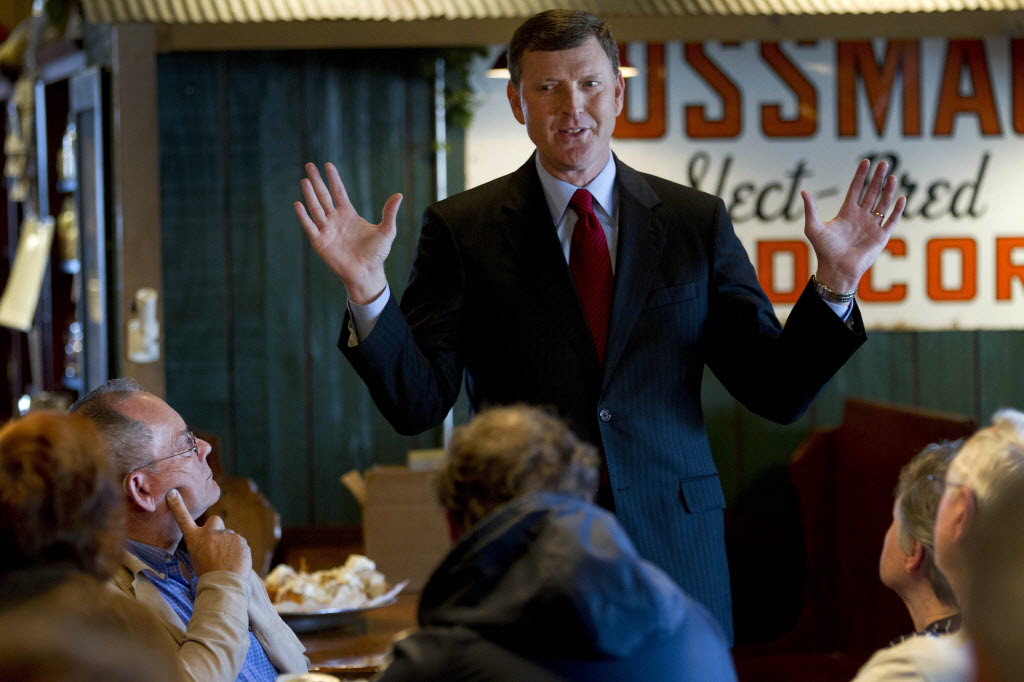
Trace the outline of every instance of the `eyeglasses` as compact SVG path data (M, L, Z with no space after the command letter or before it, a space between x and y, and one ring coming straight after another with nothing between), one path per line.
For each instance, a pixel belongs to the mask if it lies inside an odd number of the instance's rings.
M198 442L192 430L189 427L186 432L190 447L183 451L164 457L157 458L143 464L137 466L125 474L122 483L122 487L127 495L127 478L133 473L143 468L151 466L160 462L184 456L198 455Z
M947 481L944 474L929 474L925 477L932 485L936 493L940 495L943 493L946 486L962 487L967 484L962 483Z

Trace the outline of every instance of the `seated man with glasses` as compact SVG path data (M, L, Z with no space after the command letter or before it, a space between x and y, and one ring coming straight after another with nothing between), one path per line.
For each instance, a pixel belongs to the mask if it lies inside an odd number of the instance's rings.
M157 396L144 392L134 380L121 378L108 381L79 400L70 409L91 420L102 433L115 471L121 479L126 515L126 548L112 582L122 591L153 609L164 623L168 635L176 642L180 664L186 678L206 682L237 680L274 680L279 673L307 671L303 645L276 613L258 576L251 570L251 554L245 539L227 529L217 516L200 527L193 520L219 499L220 489L206 460L212 446L194 436L179 414Z

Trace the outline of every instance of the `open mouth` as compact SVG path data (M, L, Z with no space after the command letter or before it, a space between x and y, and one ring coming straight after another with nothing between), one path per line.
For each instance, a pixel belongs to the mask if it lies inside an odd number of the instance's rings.
M586 136L590 129L585 127L572 128L560 129L558 132L559 136L567 140L572 140Z

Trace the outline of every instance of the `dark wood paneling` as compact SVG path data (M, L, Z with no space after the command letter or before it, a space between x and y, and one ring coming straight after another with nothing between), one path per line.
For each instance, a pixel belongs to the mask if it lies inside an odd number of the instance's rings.
M979 360L977 350L979 332L951 332L920 332L915 334L917 364L915 368L915 378L917 385L918 404L922 407L973 416L978 423L982 407L979 403L980 378L977 374Z
M305 285L303 279L304 247L291 205L296 193L296 178L303 161L300 100L286 96L302 63L300 57L286 53L265 53L254 55L230 55L226 60L226 129L230 170L228 227L231 245L230 269L232 350L231 360L235 470L265 484L261 486L286 520L306 518L310 495L295 495L295 491L309 489L307 431L308 410L304 409L306 328L304 307Z
M432 84L421 72L416 52L284 52L166 55L160 59L161 129L168 342L168 399L186 419L223 437L225 467L232 473L253 477L289 525L329 525L359 521L359 507L338 481L344 471L404 462L408 448L435 446L439 437L434 431L415 438L399 437L378 413L363 385L335 348L345 306L345 289L312 251L294 216L292 202L301 198L298 183L305 161L336 163L356 208L370 221L379 220L383 203L394 191L405 194L397 239L388 262L389 279L397 296L403 291L415 250L422 209L434 200Z
M1024 408L1024 383L1021 379L1021 358L1024 353L1024 331L1016 331L990 332L978 332L978 350L979 362L977 370L981 388L979 392L980 414L979 424L987 424L994 410L1006 407Z
M345 292L337 278L308 247L304 246L303 280L306 288L304 305L308 335L304 373L309 390L309 426L306 433L310 457L305 472L309 480L305 490L313 491L317 475L324 468L317 463L335 463L325 484L335 484L333 498L341 509L341 515L353 519L358 518L359 510L354 500L337 484L338 476L351 469L372 463L372 441L364 435L367 416L373 408L367 404L354 373L344 365L335 346L344 313ZM313 53L305 57L302 74L303 91L304 161L312 161L321 167L329 159L342 171L351 198L364 174L351 174L346 171L354 165L346 155L347 149L357 141L342 135L351 117L358 113L343 92L345 78L325 55ZM315 494L304 494L310 523L314 522L318 505ZM296 180L303 175L301 164L292 177ZM350 79L357 79L359 74L351 73ZM301 198L296 191L293 200Z
M833 379L816 401L812 418L814 423L835 424L841 419L843 402L847 396L856 396L870 399L901 403L915 404L913 373L915 366L913 336L911 332L878 332L869 332L867 341Z
M229 339L230 303L227 283L225 222L228 201L225 152L220 114L222 85L221 60L216 55L190 54L158 59L158 92L160 135L161 211L164 282L164 332L166 343L167 399L194 427L223 437L226 467L233 465L233 435L230 411Z
M264 192L238 191L242 188L261 188L261 170L265 155L277 153L286 143L265 148L259 124L263 108L269 104L264 85L266 78L265 58L255 55L242 61L229 54L220 59L222 101L218 107L225 151L225 211L223 228L225 235L225 319L228 329L228 378L230 382L229 427L231 435L228 460L225 465L233 475L249 476L270 486L278 483L269 478L264 453L270 449L270 432L265 405L269 398L267 345L275 330L267 327L266 300L267 276L266 222L263 213ZM282 125L278 134L287 141L290 131ZM261 485L268 496L274 491ZM287 288L287 280L277 284ZM292 500L283 500L287 507Z

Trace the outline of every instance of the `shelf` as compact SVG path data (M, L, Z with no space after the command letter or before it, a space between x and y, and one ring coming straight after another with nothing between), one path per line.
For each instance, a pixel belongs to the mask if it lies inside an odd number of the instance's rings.
M38 53L39 78L44 84L48 84L67 79L86 67L86 55L75 43L68 41L59 41L42 46Z
M85 52L75 43L70 41L59 41L42 46L38 52L37 61L39 74L38 79L46 85L68 79L73 75L86 67L87 63ZM24 67L7 65L4 69L4 74L0 74L0 101L7 101L13 94L14 82L19 78Z

